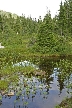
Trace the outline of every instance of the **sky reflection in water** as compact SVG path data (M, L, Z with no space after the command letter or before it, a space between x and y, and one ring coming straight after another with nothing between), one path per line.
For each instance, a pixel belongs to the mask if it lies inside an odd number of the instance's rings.
M36 81L35 86L37 88L36 93L34 96L36 97L32 98L31 90L32 91L30 88L30 92L29 99L28 99L26 94L25 93L24 99L25 103L27 100L28 104L26 107L24 105L24 108L50 108L54 108L55 105L60 103L64 98L64 97L68 96L67 91L66 93L67 89L66 88L62 89L64 88L61 89L63 91L58 90L60 89L58 80L57 73L57 68L54 68L53 71L49 72L51 73L47 75L49 76L45 78L44 77L45 81L44 80L45 84L43 83L43 78L42 81L37 81L39 80L34 77L33 78L33 82ZM0 108L1 108L20 108L18 107L23 108L23 105L22 96L20 96L20 100L16 103L15 107L14 106L14 100L16 99L16 95L14 96L12 96L9 100L9 97L5 98L3 95L2 103L4 104L0 105ZM39 88L42 83L44 87L45 85L46 84L48 85L52 88L45 89L47 88L43 88L43 90ZM45 98L44 96L43 98L44 94L42 94L47 92L49 94L45 94ZM30 84L30 82L32 81L28 80L28 84ZM25 92L26 88L23 90L23 94ZM48 72L50 70L49 68ZM21 80L22 82L22 77Z

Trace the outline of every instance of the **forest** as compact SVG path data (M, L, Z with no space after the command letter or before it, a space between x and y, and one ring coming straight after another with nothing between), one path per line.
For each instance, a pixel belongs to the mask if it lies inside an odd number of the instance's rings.
M18 51L17 50L18 54L20 52L32 53L47 54L51 55L52 54L72 54L72 49L71 51L72 45L72 0L68 0L64 2L64 5L61 1L60 6L59 13L57 16L56 14L54 18L51 18L51 14L49 9L49 12L47 9L47 14L45 15L43 19L42 20L40 15L38 20L35 18L32 19L31 16L26 18L25 15L13 17L11 13L10 12L7 16L6 14L0 14L0 43L1 41L3 46L4 44L5 48L7 48L14 49L15 47ZM1 13L1 10L0 12Z

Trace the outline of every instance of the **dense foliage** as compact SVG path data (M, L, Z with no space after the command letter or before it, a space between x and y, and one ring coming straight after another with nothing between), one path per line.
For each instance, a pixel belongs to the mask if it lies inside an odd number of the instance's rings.
M71 52L71 48L69 51L68 47L69 49L69 40L67 39L71 38L72 34L72 29L71 27L72 23L71 25L72 21L72 17L71 19L72 15L72 6L71 8L72 4L72 1L70 0L67 1L65 1L63 6L62 2L61 1L59 12L59 14L55 16L56 17L52 19L51 16L50 11L48 12L47 13L44 18L42 23L38 31L38 41L37 45L39 46L39 51L41 51L43 53L47 53L51 52L52 53L56 52L57 53L62 53L60 54L64 53Z
M51 18L50 10L49 12L48 10L46 15L45 15L43 20L41 19L41 15L38 20L36 18L34 19L31 18L31 16L27 18L22 14L22 16L19 16L13 17L14 16L10 13L6 14L2 14L2 11L0 11L0 43L1 41L3 46L4 44L5 48L14 48L18 49L17 52L23 52L21 53L27 52L34 53L38 52L43 54L47 53L48 54L68 54L72 53L71 49L72 45L72 1L70 0L66 0L64 3L64 5L61 1L59 12L60 13L53 18Z

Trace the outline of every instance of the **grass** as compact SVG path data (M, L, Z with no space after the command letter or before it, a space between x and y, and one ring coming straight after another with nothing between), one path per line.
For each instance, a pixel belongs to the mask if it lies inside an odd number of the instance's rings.
M0 90L6 90L8 87L8 81L4 80L0 80Z
M72 96L71 98L67 98L64 100L57 106L54 108L72 108Z

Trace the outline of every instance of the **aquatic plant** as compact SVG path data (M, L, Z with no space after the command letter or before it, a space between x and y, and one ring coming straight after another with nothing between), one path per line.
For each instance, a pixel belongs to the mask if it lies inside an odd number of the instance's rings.
M0 104L2 104L2 96L0 94Z
M9 82L5 80L0 80L0 90L6 90L8 87Z
M54 107L56 108L72 108L72 97L70 98L66 98L58 105Z

